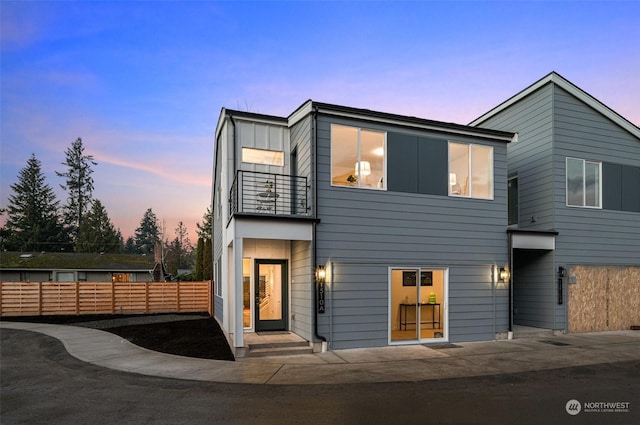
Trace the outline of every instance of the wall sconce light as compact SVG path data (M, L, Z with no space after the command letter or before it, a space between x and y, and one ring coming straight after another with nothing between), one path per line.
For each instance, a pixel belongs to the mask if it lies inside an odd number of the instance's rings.
M566 269L564 267L560 266L558 269L558 274L560 278L564 278L565 277Z
M499 269L499 279L503 282L508 282L510 279L510 271L505 267Z
M315 272L316 276L316 280L319 282L325 282L326 278L326 273L325 266L321 265L318 265Z

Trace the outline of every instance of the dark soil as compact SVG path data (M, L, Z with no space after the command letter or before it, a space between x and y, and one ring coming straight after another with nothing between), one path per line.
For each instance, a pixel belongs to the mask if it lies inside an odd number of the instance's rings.
M134 344L148 349L165 353L198 358L233 361L235 360L225 337L217 321L206 314L155 314L151 315L89 315L67 316L34 316L4 317L0 320L71 325L103 330L118 335Z

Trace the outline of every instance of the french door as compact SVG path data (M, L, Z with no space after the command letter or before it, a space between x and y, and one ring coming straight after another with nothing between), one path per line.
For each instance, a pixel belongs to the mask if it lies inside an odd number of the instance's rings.
M255 328L256 332L263 331L271 331L286 330L287 326L287 302L288 298L287 293L288 284L287 275L287 260L255 260L254 286L255 306L254 304L255 324Z
M391 279L390 286L390 313L389 318L390 342L442 340L446 338L445 328L446 324L446 275L445 270L422 268L392 269L390 275Z

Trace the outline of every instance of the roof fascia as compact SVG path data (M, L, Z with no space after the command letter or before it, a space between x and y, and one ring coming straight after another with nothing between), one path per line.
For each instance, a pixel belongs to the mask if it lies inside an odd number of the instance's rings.
M217 125L215 134L217 139L219 136L225 123L226 117L232 117L236 120L241 120L275 125L286 126L288 125L287 118L271 115L248 112L229 109L223 107L220 114Z
M288 118L288 125L291 127L301 120L306 116L312 112L314 102L310 99L309 99L298 107L295 111L290 114Z
M548 84L553 83L580 100L630 133L635 137L640 138L640 129L632 123L607 106L554 71L505 101L476 119L469 124L471 126L476 126L506 109Z
M365 118L370 121L397 126L417 128L443 133L475 137L502 141L508 143L517 140L517 136L515 133L497 130L485 129L458 124L441 122L414 117L397 115L393 114L328 104L323 103L313 102L313 106L317 108L319 112L324 114L355 119L361 119Z

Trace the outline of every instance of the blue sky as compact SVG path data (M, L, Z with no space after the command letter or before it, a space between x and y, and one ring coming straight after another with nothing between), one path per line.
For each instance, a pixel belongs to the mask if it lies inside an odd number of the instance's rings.
M222 106L285 117L307 99L465 124L554 70L558 72L638 126L640 120L640 2L236 2L128 2L0 2L1 23L1 151L1 181L0 206L6 207L11 185L33 152L41 162L48 182L65 201L54 171L63 171L64 151L77 137L82 137L87 152L96 158L94 197L102 201L114 223L126 237L131 235L148 207L165 223L170 240L180 219L186 224L195 243L195 223L200 221L210 200L214 130Z

